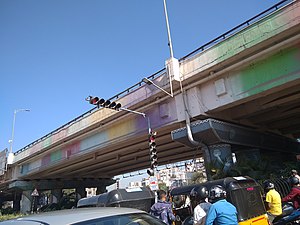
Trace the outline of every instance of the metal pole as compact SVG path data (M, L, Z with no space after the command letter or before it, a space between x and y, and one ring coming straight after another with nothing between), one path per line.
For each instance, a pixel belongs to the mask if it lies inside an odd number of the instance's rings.
M9 153L13 153L13 149L12 151L13 145L14 135L14 131L16 116L17 110L14 110L14 115L13 119L12 132L10 143L10 149Z
M120 110L125 111L136 114L141 115L144 117L146 117L146 114L141 112L136 111L125 108L120 108Z
M125 108L121 108L118 110L121 110L136 114L141 115L146 119L147 119L148 129L148 134L151 135L152 133L151 125L150 120L150 118L144 113L132 110ZM154 168L153 175L156 179L157 182L157 168ZM155 190L155 203L156 203L158 198L157 197L157 190Z
M151 134L152 129L151 131L151 129L150 118L144 113L132 110L125 108L120 108L120 110L125 111L136 114L141 115L146 119L147 119L148 129L148 134Z
M27 111L31 111L28 109L16 109L18 110L14 110L13 124L12 127L12 134L10 142L10 149L9 153L13 153L13 149L14 135L15 126L16 116L17 112L25 111L29 112Z
M148 134L151 134L152 130L151 129L150 119L151 118L147 117L148 127Z
M166 0L163 0L164 6L164 10L166 22L167 29L168 35L168 44L170 51L170 55L172 59L173 57L173 51L171 38L169 24L167 10L166 4Z

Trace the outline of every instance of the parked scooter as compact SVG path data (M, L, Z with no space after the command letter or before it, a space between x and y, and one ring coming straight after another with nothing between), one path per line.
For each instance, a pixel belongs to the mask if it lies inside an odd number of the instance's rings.
M283 211L282 215L279 216L275 218L274 222L273 220L273 225L293 225L300 224L300 209L295 210L292 203L283 203L282 209Z

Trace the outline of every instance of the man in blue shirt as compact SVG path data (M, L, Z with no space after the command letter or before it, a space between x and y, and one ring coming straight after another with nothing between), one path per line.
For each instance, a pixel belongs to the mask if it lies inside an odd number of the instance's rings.
M210 190L209 197L212 202L214 202L211 206L207 214L206 222L205 225L238 225L237 216L237 210L235 206L230 203L226 201L226 193L225 189L221 186L219 185L215 185L217 186L213 186Z

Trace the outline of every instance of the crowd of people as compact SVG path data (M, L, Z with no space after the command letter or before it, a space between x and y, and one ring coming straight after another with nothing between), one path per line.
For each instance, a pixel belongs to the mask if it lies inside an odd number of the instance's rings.
M190 197L194 203L193 212L193 225L238 225L238 213L235 206L226 200L226 189L220 185L215 185L208 190L205 186L201 186L193 188L190 194ZM290 193L286 196L282 197L276 189L274 183L268 181L264 183L265 199L266 206L269 223L272 224L275 218L282 214L282 202L292 202L295 209L300 208L300 177L296 170L292 170L292 174L289 180L291 187ZM176 218L172 212L172 204L167 199L167 193L161 189L158 193L158 200L151 208L150 214L151 214L163 221L166 225L171 225Z
M225 188L219 185L214 186L208 191L206 187L195 188L191 191L190 195L194 202L196 200L196 206L194 209L194 214L193 216L195 225L238 225L237 214L237 210L235 206L226 200L226 193ZM151 208L150 213L168 225L171 225L176 218L172 212L172 204L167 201L167 195L165 191L161 190L158 193L158 200ZM208 203L208 199L210 200Z
M268 218L271 225L276 217L281 215L283 211L282 210L282 203L285 202L291 202L293 205L294 209L298 209L300 206L300 176L299 176L297 171L292 169L291 174L292 172L290 179L289 177L289 182L291 186L291 188L290 193L286 196L282 198L279 193L275 188L275 187L274 183L270 182L266 182L264 183L264 187L266 194L265 198L268 217Z

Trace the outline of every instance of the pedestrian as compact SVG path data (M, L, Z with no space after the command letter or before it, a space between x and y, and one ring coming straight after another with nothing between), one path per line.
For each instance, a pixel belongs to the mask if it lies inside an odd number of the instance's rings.
M282 210L281 199L280 195L275 189L275 187L273 183L268 181L266 182L264 182L264 187L266 194L266 200L265 198L266 203L268 219L271 225L276 216L277 217L282 214Z
M211 188L209 192L209 197L213 204L211 205L207 214L206 221L205 225L238 225L237 214L237 210L235 206L226 200L226 192L224 188L220 185L216 185Z
M295 177L298 178L299 182L300 180L300 176L298 174L297 170L293 169L292 171L291 169L291 175L292 173L291 177Z
M292 186L291 190L289 194L283 198L282 197L282 202L293 202L293 205L295 209L298 209L300 206L300 191L299 180L296 176L289 178L290 185Z
M165 191L163 190L159 190L158 193L158 201L154 204L152 206L150 210L150 214L156 217L166 224L169 225L171 225L174 220L175 222L175 217L172 211L172 207L171 203L167 201L167 195Z
M194 209L193 222L194 225L204 225L206 220L206 216L211 205L212 204L206 201L206 200L208 197L208 191L206 187L202 186L203 187L197 187L193 188L190 194L192 201L194 201L196 206Z

